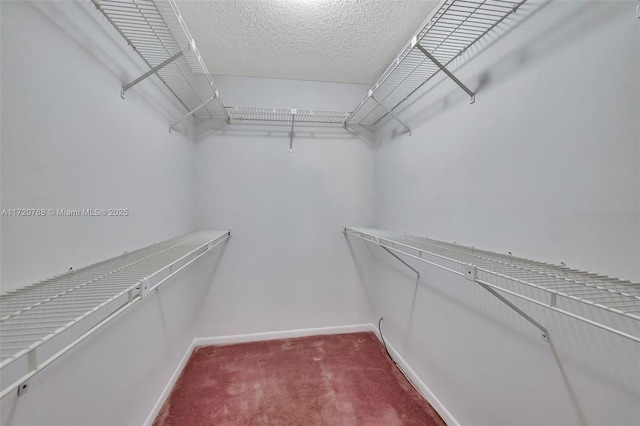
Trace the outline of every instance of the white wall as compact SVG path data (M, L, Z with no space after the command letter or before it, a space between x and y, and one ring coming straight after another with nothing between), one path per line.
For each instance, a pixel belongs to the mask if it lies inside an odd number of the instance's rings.
M506 23L525 21L485 50L471 49L478 56L456 71L459 77L477 92L476 103L471 106L465 93L451 81L429 85L427 93L401 116L412 126L413 136L390 137L393 125L383 131L381 146L376 151L376 221L379 226L423 234L436 238L542 260L640 282L640 108L638 20L635 16L636 2L573 2L528 3Z
M5 291L84 265L187 232L193 228L193 143L180 132L168 133L168 122L184 113L169 102L166 92L160 92L152 78L129 90L126 100L120 99L120 86L143 72L133 52L90 2L9 2L2 3L2 208L67 208L128 208L129 217L2 217L2 287Z
M393 229L555 263L566 262L568 266L635 280L640 280L640 46L636 2L554 2L546 4L531 1L506 22L515 29L473 49L462 67L455 67L459 77L478 92L474 106L454 83L440 79L428 85L425 94L399 115L411 125L414 136L402 135L394 122L383 130L375 154L375 224L382 229ZM546 424L632 425L640 423L640 345L521 302L516 303L551 330L552 344L543 343L536 329L477 286L418 264L424 276L417 285L413 274L384 252L359 243L354 246L356 262L376 260L380 268L366 285L375 319L384 315L384 334L461 424L485 425ZM640 336L638 322L620 325Z
M2 59L2 208L128 208L128 217L2 217L2 292L78 267L193 230L193 151L192 136L168 131L169 121L183 114L153 78L128 91L126 100L119 99L119 86L144 72L139 60L89 1L79 2L1 2ZM159 291L118 318L32 379L29 392L19 399L12 395L2 399L2 425L107 425L142 424L194 336L195 315L208 287L202 277L210 277L222 250L216 249L217 255L205 255L192 270L177 277Z
M199 227L233 226L233 235L202 311L199 336L214 336L352 324L368 322L370 317L360 281L341 231L341 223L373 223L373 153L370 146L342 129L296 129L293 153L289 153L288 129L244 126L231 126L210 134L197 144L197 217ZM366 87L351 85L229 77L221 77L216 82L228 105L348 110L365 94Z
M514 19L524 21L460 68L458 75L474 89L481 85L475 106L450 82L428 87L428 94L401 115L413 126L414 136L391 137L392 126L385 128L377 149L341 130L297 129L293 153L288 153L288 129L240 127L216 128L216 122L203 123L196 147L189 134L167 133L168 121L182 114L151 79L131 90L123 102L118 87L144 71L127 47L89 2L2 2L2 207L123 207L132 211L128 218L2 218L2 291L196 228L234 227L233 236L223 253L220 249L34 378L27 396L2 400L2 424L142 424L194 334L200 337L371 322L384 315L384 333L445 406L462 424L638 424L640 372L638 346L549 312L521 305L551 330L552 345L543 342L534 328L480 289L425 267L420 284L391 257L363 243L345 244L340 224L372 224L431 236L638 280L640 217L638 34L635 3L571 2L540 7L528 3ZM216 81L227 105L348 110L359 102L367 87L218 76Z

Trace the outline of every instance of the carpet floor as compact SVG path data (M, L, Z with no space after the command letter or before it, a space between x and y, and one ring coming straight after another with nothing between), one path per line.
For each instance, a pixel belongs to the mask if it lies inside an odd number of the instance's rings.
M418 393L389 359L382 345L373 333L354 333L350 334L329 335L196 348L155 421L153 426L189 426L206 425L229 426L299 426L341 425L348 426L398 426L402 425L445 426L444 422L429 404Z

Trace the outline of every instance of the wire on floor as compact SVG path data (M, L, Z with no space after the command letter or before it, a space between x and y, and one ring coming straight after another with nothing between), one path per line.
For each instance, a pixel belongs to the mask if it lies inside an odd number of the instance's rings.
M388 350L381 330L381 322L385 319L382 317L380 317L378 324L378 328L381 339L385 350L387 354L394 364L397 366L397 364L393 359Z
M411 385L425 400L427 399L423 393L416 387L407 375L389 353L381 328L381 322L385 319L381 316L378 323L378 330L385 350L390 359L395 366L402 374Z

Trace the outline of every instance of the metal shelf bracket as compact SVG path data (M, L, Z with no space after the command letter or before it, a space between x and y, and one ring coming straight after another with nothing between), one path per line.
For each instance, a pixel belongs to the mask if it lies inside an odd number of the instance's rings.
M383 106L373 95L372 91L370 89L369 94L370 98L376 102L382 109L390 115L404 127L406 128L410 136L412 135L412 132L408 125L404 122L394 113L390 110Z
M158 65L154 67L131 82L121 87L121 98L124 99L124 95L127 90L134 86L148 77L156 73L163 68L176 60L184 55L184 52L180 51L174 55L164 61Z
M475 265L470 264L465 267L465 278L480 285L482 287L495 297L528 321L541 331L541 337L545 342L549 342L549 333L547 329L538 322L492 288L481 281L477 279L477 269Z
M290 145L289 152L292 153L293 151L292 146L293 146L294 126L295 121L295 117L297 113L297 109L291 109L292 120L291 121L290 143Z
M218 95L218 92L216 91L214 96L211 97L195 108L183 116L178 120L172 124L171 124L169 128L169 132L171 132L175 127L177 125L184 120L199 110L204 107L210 102L214 100Z
M477 283L494 296L509 307L514 311L524 318L541 331L541 337L545 342L549 342L549 333L546 328L539 323L523 311L501 295L497 291L481 282L477 280L475 282Z
M442 71L450 78L469 95L471 99L470 103L473 104L475 101L475 93L473 92L464 84L452 73L432 55L419 43L416 43L415 47L416 47L428 58Z
M384 250L403 264L417 275L417 279L419 280L420 279L420 275L419 271L414 268L409 264L403 260L389 249L383 246L380 247L384 249Z
M146 297L149 293L150 288L149 283L149 279L150 278L146 277L140 282L139 287L139 294L141 298L142 298ZM172 269L170 272L173 273Z

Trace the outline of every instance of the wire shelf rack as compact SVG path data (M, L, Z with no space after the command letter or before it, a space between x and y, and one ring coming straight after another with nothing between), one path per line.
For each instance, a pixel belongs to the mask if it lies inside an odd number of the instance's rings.
M520 7L526 0L519 1L509 0L445 0L401 52L372 87L368 94L354 110L346 122L373 126L386 120L401 105L440 71L449 72L442 69L448 65ZM475 95L453 76L449 75L472 97L472 103Z
M474 281L487 289L539 328L543 333L543 338L548 339L547 330L521 310L500 295L507 294L554 311L631 340L640 343L640 284L576 270L536 261L412 235L396 233L376 229L345 227L344 232L349 236L357 237L386 249L409 257ZM634 335L600 320L601 315L594 314L597 310L632 320Z
M290 126L293 120L296 126L317 127L342 127L351 112L314 110L290 109L261 108L257 107L227 107L230 118L230 124L261 125Z
M34 284L14 290L0 295L0 371L5 372L7 367L20 363L20 376L5 388L6 377L3 373L2 397L19 386L110 320L160 286L210 250L230 237L230 230L198 232L159 243Z
M91 0L96 7L114 27L117 31L149 67L149 72L130 83L123 86L122 94L131 87L154 73L189 114L195 118L229 118L216 87L191 35L176 5L174 0Z

